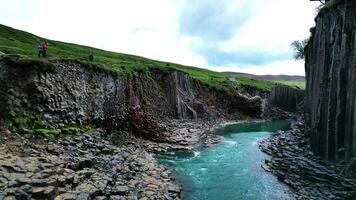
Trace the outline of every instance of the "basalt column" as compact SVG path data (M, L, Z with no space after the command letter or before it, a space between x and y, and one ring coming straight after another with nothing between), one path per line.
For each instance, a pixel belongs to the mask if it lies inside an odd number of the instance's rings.
M306 121L311 138L311 145L315 154L330 160L349 160L356 157L356 97L355 99L356 91L356 39L356 1L352 0L346 0L325 10L321 11L316 19L316 26L312 33L313 34L306 48L306 62L305 66L306 72L306 98L305 115Z

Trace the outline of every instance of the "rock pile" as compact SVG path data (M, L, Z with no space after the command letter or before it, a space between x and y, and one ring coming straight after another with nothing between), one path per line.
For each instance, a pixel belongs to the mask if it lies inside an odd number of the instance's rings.
M260 147L262 151L272 156L262 167L276 175L279 179L295 189L298 199L331 199L336 200L355 199L356 195L356 180L351 179L349 167L341 163L331 163L324 161L313 155L310 148L308 137L304 133L304 124L298 122L292 131L281 131L272 137L260 143Z
M25 138L14 133L0 133L0 199L54 199L58 200L71 199L140 199L144 200L151 199L179 199L181 188L173 183L169 170L157 163L152 154L146 152L141 146L140 141L133 141L123 145L121 141L113 136L108 136L99 130L90 132L74 138L64 138L57 141L37 140L29 136Z

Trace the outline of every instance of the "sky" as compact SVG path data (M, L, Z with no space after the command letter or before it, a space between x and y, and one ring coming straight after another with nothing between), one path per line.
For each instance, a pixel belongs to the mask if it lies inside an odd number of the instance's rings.
M314 25L315 9L320 3L306 0L149 0L10 0L0 0L0 23L38 35L46 38L90 46L112 51L137 55L153 59L210 69L217 71L233 71L257 74L277 74L304 75L304 61L294 61L293 56L293 51L290 47L291 41L307 39L310 34L309 29Z

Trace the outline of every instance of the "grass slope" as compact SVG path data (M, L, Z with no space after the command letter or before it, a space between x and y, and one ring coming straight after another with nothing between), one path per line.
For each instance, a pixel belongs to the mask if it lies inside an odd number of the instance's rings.
M297 87L303 89L305 88L305 78L304 76L292 75L257 75L245 73L233 72L222 72L225 74L230 77L234 77L232 78L239 77L244 77L258 80L267 81L288 85L293 87Z
M185 66L177 64L148 59L143 57L119 53L101 50L100 49L74 44L68 43L45 39L32 34L5 26L0 24L0 51L7 54L15 54L24 56L30 59L37 60L37 46L41 41L46 40L48 48L47 59L51 60L60 59L75 59L84 62L88 62L88 56L91 51L95 57L93 64L102 69L113 72L113 74L129 76L138 71L147 71L153 69L165 70L174 69L187 73L193 78L201 82L216 88L224 88L229 87L240 88L245 86L254 87L258 89L270 90L273 85L280 83L274 83L267 81L257 80L249 78L239 77L233 79L229 78L226 74L189 66Z

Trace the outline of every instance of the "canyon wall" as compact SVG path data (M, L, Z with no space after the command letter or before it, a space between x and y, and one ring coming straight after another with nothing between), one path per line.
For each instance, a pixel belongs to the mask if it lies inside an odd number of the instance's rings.
M269 104L276 107L280 108L286 111L293 112L297 111L298 107L298 105L302 103L304 98L305 92L306 91L296 88L291 87L289 86L279 85L272 88L270 93L268 95L267 99Z
M251 98L243 95L235 90L216 89L203 84L191 78L187 74L173 70L155 70L134 73L130 76L118 76L89 64L85 64L74 60L64 60L42 61L27 59L15 56L4 56L0 60L2 64L0 75L0 117L5 118L9 116L18 116L25 112L34 112L43 114L45 120L66 124L95 124L108 127L121 127L134 126L137 130L150 129L146 132L156 133L162 130L160 124L173 119L199 119L208 120L220 118L233 119L241 119L247 116L257 118L262 115L262 99L258 97Z
M305 116L308 131L311 137L311 145L315 154L330 160L349 160L356 157L356 70L356 1L352 0L346 1L338 1L339 4L323 9L316 18L316 27L312 31L312 36L308 44L305 49L306 91Z

